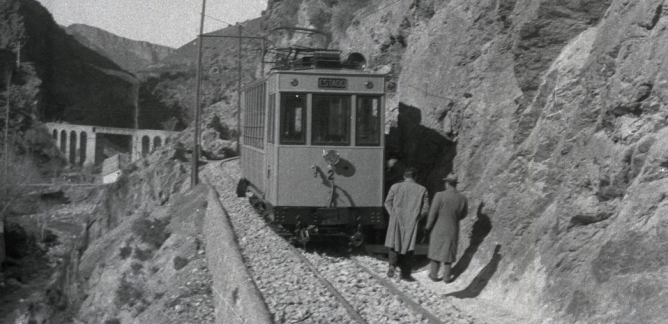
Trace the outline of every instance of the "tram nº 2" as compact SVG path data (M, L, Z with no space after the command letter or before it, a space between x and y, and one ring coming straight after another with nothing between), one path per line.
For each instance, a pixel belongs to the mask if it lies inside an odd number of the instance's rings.
M344 60L340 60L340 50L296 50L279 68L274 68L264 77L249 84L242 89L241 106L241 164L242 177L236 192L240 195L249 195L264 211L269 221L280 226L283 231L303 243L314 237L347 236L351 245L360 246L365 240L365 234L385 228L387 224L383 210L384 160L384 133L385 75L363 71L364 57L358 53L353 53Z

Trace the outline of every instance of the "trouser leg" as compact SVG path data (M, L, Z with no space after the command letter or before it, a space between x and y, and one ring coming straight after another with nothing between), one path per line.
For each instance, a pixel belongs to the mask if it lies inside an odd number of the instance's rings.
M430 272L429 276L434 279L438 278L438 273L440 266L440 261L431 260L430 263Z
M451 276L451 263L447 262L445 263L444 264L444 275L443 280L446 282L450 282L452 281Z
M388 265L392 268L396 267L397 266L399 261L398 254L395 250L391 249L390 250L388 256Z
M412 270L412 262L414 251L410 251L403 255L399 255L400 261L399 259L400 268L401 266L402 277L406 278L411 276Z
M388 255L388 271L387 276L391 278L392 276L393 278L395 271L396 266L397 268L398 260L398 254L392 249L390 249Z

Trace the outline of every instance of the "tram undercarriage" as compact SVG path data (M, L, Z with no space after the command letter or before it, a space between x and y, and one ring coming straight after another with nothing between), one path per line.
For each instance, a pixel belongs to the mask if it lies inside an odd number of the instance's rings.
M248 197L250 203L254 208L278 234L294 243L303 245L311 241L323 241L344 239L350 247L356 248L361 246L365 243L381 243L387 223L382 208L378 207L346 208L302 207L275 207L263 199L256 188L243 179L239 182L236 193L240 197Z

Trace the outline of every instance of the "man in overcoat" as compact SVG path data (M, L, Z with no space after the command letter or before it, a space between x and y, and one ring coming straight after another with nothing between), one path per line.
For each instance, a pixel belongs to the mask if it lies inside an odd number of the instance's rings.
M433 199L426 226L425 228L430 232L430 241L428 253L428 257L431 261L430 265L431 269L429 276L431 280L437 281L440 263L444 263L444 275L443 280L447 283L453 282L450 276L452 262L456 262L459 236L459 223L467 214L467 198L456 190L457 178L455 175L451 174L444 178L445 186L445 190L436 193Z
M416 169L412 167L407 167L404 173L404 181L393 185L390 189L384 204L390 216L386 237L385 244L390 250L388 257L389 269L387 273L388 277L393 277L397 266L401 268L401 275L403 279L411 280L411 260L415 247L418 229L418 223L420 219L426 216L429 210L429 200L427 191L425 187L415 182L414 178L416 173Z

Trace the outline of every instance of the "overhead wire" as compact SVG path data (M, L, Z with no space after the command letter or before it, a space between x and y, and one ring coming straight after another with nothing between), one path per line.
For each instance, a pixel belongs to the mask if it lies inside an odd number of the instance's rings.
M218 18L205 14L205 17L212 19L216 21L224 23L228 25L229 26L233 25L233 24Z
M255 6L254 3L255 2L250 2L246 3L248 4L255 9L261 10L261 11L266 9L267 5L267 3L264 3L265 9L260 8ZM262 3L264 2L260 1L258 2Z

